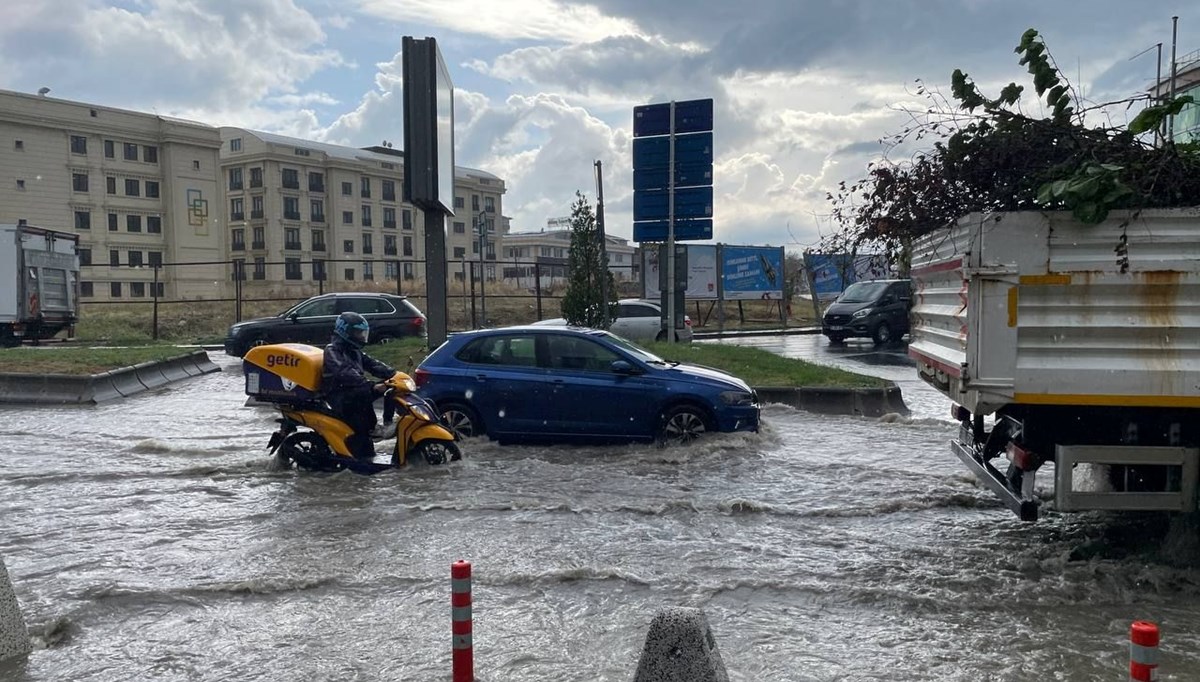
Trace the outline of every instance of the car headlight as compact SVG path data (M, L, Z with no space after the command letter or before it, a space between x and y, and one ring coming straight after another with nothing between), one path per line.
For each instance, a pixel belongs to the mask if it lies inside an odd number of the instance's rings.
M726 405L737 406L748 406L754 404L754 394L744 391L737 390L733 391L725 391L720 394L720 398Z
M866 308L859 310L852 314L852 319L857 319L868 316L873 312L873 308Z

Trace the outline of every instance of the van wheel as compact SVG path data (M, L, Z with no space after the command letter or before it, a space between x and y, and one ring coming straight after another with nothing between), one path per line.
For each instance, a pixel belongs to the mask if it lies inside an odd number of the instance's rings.
M893 341L892 331L889 325L885 322L881 322L875 329L873 336L874 343L877 345L885 345Z
M829 334L827 336L829 341L831 345L840 345L844 343L846 337L840 334Z

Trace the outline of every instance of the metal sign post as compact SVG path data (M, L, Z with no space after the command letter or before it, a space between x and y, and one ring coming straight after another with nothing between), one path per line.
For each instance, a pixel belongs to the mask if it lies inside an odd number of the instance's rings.
M667 264L667 281L670 288L667 298L667 316L665 334L667 344L675 343L676 328L675 302L677 287L675 272L676 264L674 223L675 175L675 102L671 100L670 105L669 147L668 166L668 197Z

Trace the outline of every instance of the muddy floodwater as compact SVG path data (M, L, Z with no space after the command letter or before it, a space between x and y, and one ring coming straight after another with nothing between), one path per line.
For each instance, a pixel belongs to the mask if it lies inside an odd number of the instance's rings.
M828 417L767 405L763 434L710 437L695 447L507 447L468 441L463 462L363 477L349 473L319 475L274 469L264 453L274 413L245 406L238 363L213 353L225 371L98 408L0 409L0 549L38 647L26 662L0 668L0 681L221 680L449 680L449 565L459 558L473 563L476 671L483 680L631 680L646 628L658 606L703 607L733 680L1127 680L1129 623L1147 618L1163 626L1161 680L1200 680L1200 575L1195 524L1153 516L1057 515L1023 525L977 486L946 447L955 429L933 405L912 419Z

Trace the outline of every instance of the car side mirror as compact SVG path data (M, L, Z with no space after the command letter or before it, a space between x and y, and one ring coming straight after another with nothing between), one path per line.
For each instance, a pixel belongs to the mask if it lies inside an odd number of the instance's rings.
M293 322L297 321L299 317L298 313L294 312L288 316L288 319Z
M610 368L613 373L621 375L634 375L640 373L631 363L625 360L617 360L611 364Z

